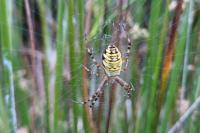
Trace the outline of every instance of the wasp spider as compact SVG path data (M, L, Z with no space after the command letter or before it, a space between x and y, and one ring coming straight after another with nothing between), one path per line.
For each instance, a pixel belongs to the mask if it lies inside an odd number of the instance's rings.
M88 48L88 53L92 59L93 63L99 68L99 67L103 68L105 72L105 76L103 78L96 91L88 100L84 102L84 104L88 104L91 108L93 107L95 103L103 93L103 88L106 83L110 80L111 80L121 85L125 90L128 96L129 97L130 97L130 93L133 89L133 86L130 85L122 79L119 76L121 72L122 71L126 70L128 66L128 58L130 53L131 43L130 39L128 37L128 47L126 52L125 57L122 57L121 53L117 47L113 44L108 45L108 47L107 47L102 55L102 64L99 64L95 58L94 57L91 50L89 49ZM125 67L126 68L122 68L123 62ZM124 61L121 59L124 58Z

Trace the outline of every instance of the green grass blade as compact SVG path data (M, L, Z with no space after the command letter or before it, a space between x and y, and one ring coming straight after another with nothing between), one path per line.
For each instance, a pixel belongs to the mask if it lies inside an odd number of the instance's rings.
M147 117L147 123L146 132L150 132L148 131L154 132L156 131L156 127L159 117L159 110L155 110L157 109L156 103L159 102L155 100L157 100L156 95L158 91L158 87L160 75L161 66L162 66L163 53L165 44L165 40L167 35L167 28L168 24L169 14L168 6L170 1L168 1L170 0L166 1L166 5L167 5L165 9L164 10L163 16L162 20L161 20L163 24L162 27L160 35L160 38L158 42L158 51L156 60L155 65L154 71L152 75L153 79L154 78L152 82L151 89L150 93L151 93L149 101L150 101L150 105L151 105L148 110ZM157 32L159 32L159 29L157 29Z
M137 133L140 132L145 132L142 130L146 129L144 127L148 126L149 123L147 123L146 119L144 123L144 121L141 121L147 118L146 110L147 112L148 108L148 106L151 105L146 103L146 101L150 99L147 98L153 98L152 95L148 95L152 92L156 92L155 91L156 88L149 88L149 86L151 86L152 79L148 78L150 77L148 76L153 74L153 72L151 68L152 65L155 65L156 58L157 56L155 50L157 50L158 44L157 46L158 39L154 37L157 36L159 32L159 26L156 24L159 18L160 12L160 6L162 2L163 1L157 0L155 0L151 2L151 13L149 23L149 32L150 34L148 48L147 53L148 51L148 58L146 58L146 68L144 74L144 81L146 81L142 84L141 97L141 104L142 104L141 108L142 108L140 113L141 115L137 121L136 130Z
M1 8L0 7L0 12L1 32L0 30L2 49L2 56L4 68L3 73L3 93L5 100L6 105L9 117L10 127L12 133L16 132L17 128L17 122L15 106L15 100L14 87L13 68L12 59L13 61L12 52L12 29L12 3L11 1L1 0L0 2Z
M64 48L63 29L63 25L64 11L64 7L65 5L64 0L60 0L59 2L58 0L58 6L57 23L57 28L56 45L56 73L55 90L55 97L54 102L55 100L54 107L54 131L52 132L55 132L59 130L58 124L59 124L60 116L62 111L60 106L61 102L61 92L63 87L62 76L63 71L64 57Z
M4 85L3 80L4 82L4 77L3 75L4 71L3 58L2 45L0 45L0 132L4 132L6 133L10 132L9 121L8 114L6 112L5 104L4 100L5 101L3 96L2 94L4 86L3 83ZM1 30L2 26L1 24L0 26L0 35L2 34ZM1 35L0 37L0 43L3 43L1 42L2 40Z
M184 18L184 20L180 27L181 27L182 31L180 32L178 41L176 47L175 55L174 64L171 74L169 84L166 101L165 103L164 110L164 116L162 116L161 123L161 127L159 131L160 132L166 132L168 124L170 118L170 114L173 108L173 104L174 105L177 92L178 85L181 74L183 61L183 56L184 55L179 53L184 53L186 39L187 33L187 29L188 25L187 20L188 15L187 14ZM175 69L175 68L179 68L180 69ZM187 11L186 13L188 13Z
M44 73L45 79L45 97L46 101L45 106L45 115L43 116L45 116L44 120L45 118L45 123L44 123L46 128L46 132L51 133L52 131L52 127L50 125L50 102L51 104L49 97L49 92L50 86L49 88L50 81L49 83L50 77L50 72L49 65L50 65L48 61L49 61L49 56L50 46L51 42L50 44L50 39L48 29L47 20L46 22L47 17L45 17L49 14L47 14L48 8L46 7L48 7L44 0L38 0L39 9L40 13L40 17L41 21L42 33L44 46L45 60L44 67L45 75Z
M9 122L8 115L7 115L5 106L3 102L2 92L1 89L2 91L2 86L0 86L0 132L5 133L10 133L11 131L10 132Z
M75 27L73 21L75 13L74 4L74 0L69 0L68 3L68 36L69 50L70 70L71 76L73 77L77 74L76 71L78 66L76 65L77 59L79 59L75 52L75 40L74 42L75 36ZM77 132L77 128L78 116L79 113L78 112L80 111L77 104L73 104L73 122L73 132ZM77 98L77 84L78 79L73 78L70 80L70 84L72 91L72 98L75 99ZM82 49L84 47L81 47L81 51ZM78 58L75 58L76 57Z

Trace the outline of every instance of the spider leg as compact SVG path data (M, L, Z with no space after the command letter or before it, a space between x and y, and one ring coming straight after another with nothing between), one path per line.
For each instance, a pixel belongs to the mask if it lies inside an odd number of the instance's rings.
M101 66L97 61L94 56L93 53L92 49L87 46L87 52L91 58L94 64L95 64L98 70L99 66L100 68ZM89 42L87 38L87 34L85 32L84 37L86 44L90 43Z
M118 76L117 76L113 79L115 79L115 81L121 85L127 93L128 97L130 97L131 93L132 90L133 92L134 88L132 85L130 85Z
M93 49L87 48L87 52L92 60L93 64L96 66L97 70L97 72L95 73L98 77L101 73L100 69L101 71L103 68L103 66L99 63L97 62L96 58L95 58L93 53L92 50ZM88 68L88 70L89 70L89 69Z
M94 66L95 64L97 68L101 67L101 63L100 65L95 58L91 49L89 48L87 48L87 51L89 55L92 60L92 61L94 64Z
M97 72L92 71L92 70L85 66L86 65L81 64L81 65L90 75L94 75L99 76L101 73L101 71L97 70ZM98 68L97 67L97 69L98 69Z
M84 102L84 104L88 104L91 109L93 107L95 103L99 98L102 94L103 92L103 88L105 84L108 80L108 78L109 77L105 76L104 77L100 84L95 92L88 100Z
M97 67L97 68L101 66L97 61L94 56L93 53L93 51L89 48L87 46L87 52L91 58L93 62ZM88 42L87 35L85 33L84 37L87 44L88 44Z
M128 59L130 54L131 44L132 46L130 39L128 37L127 41L128 39L128 45L126 53L125 54L125 58L124 56L125 60L125 65L123 69L125 71L128 67Z
M128 46L125 54L124 61L125 66L123 66L125 67L121 70L126 71L128 67L128 60L130 53L131 46L132 44L129 37L128 38L128 34L126 33L126 37L128 42ZM125 25L124 24L120 24L120 27L126 32Z

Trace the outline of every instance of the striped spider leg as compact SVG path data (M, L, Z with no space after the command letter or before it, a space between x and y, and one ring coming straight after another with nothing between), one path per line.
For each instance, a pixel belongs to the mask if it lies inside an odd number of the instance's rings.
M128 38L128 34L125 29L125 25L123 24L119 24L119 25L124 31L125 33L126 31L126 38L128 42L128 46L125 54L124 61L125 66L123 66L125 67L121 70L126 71L128 67L128 61L130 53L131 46L132 44L129 37Z
M89 48L87 48L87 52L92 60L92 61L97 68L101 67L101 63L100 65L95 58L91 49Z
M104 86L106 82L107 82L111 79L115 80L113 81L121 85L124 89L129 97L131 93L130 93L133 89L133 87L119 77L120 74L122 70L122 65L123 61L122 60L121 53L117 47L113 44L110 44L105 50L103 54L102 55L102 65L99 65L99 67L101 67L104 69L105 73L106 74L101 82L98 87L96 91L88 100L83 103L85 104L89 104L89 107L93 107L95 103L99 98L102 95ZM97 61L96 60L91 52L92 51L88 51L89 54L92 59L94 64L97 65L98 65ZM130 48L128 48L128 54L130 50Z
M131 91L134 91L134 89L133 85L130 85L125 81L118 76L116 76L115 75L114 80L124 88L127 93L127 94L130 99Z
M102 80L94 94L86 101L85 100L84 104L88 104L90 108L92 108L97 100L98 100L103 93L104 86L108 80L108 77L106 76L104 76L103 80Z
M104 76L103 80L102 80L94 94L86 101L85 100L84 104L88 104L90 108L92 108L97 100L98 100L103 93L104 89L104 85L109 81L109 78L114 78L114 82L118 83L119 84L123 87L127 94L130 99L131 91L135 90L134 89L134 87L130 85L125 81L118 76L111 77L105 76Z
M89 48L87 48L87 52L91 59L92 59L93 65L95 65L97 69L97 71L98 72L94 73L88 68L84 65L82 65L84 69L88 72L90 72L93 76L93 74L97 76L99 76L101 71L100 71L102 67L102 65L98 63L93 54L92 50Z
M87 52L90 57L91 58L93 63L97 68L97 73L94 74L97 76L99 76L99 71L98 70L102 67L101 64L98 63L94 56L93 51L91 48L87 48ZM83 67L87 72L91 72L92 75L95 73L92 73L92 71L89 71L91 70L84 65L82 65ZM88 41L86 35L87 34L83 35L86 37L84 37L86 42L88 43Z
M123 71L126 71L128 67L128 60L130 53L131 45L132 45L130 40L131 39L127 38L128 42L128 45L127 50L125 54L125 58L124 56L125 60L124 63L125 65L123 69Z
M97 69L97 73L94 73L94 72L89 69L91 68L89 68L83 64L80 65L88 72L92 75L100 76L99 75L99 71L98 70L102 67L101 64L98 63L93 54L91 49L87 48L87 52L92 60L93 64L94 65L95 65Z
M108 77L105 75L102 80L94 94L87 100L83 102L85 103L83 104L88 104L90 108L92 108L97 100L98 100L103 93L103 90L104 86L108 80ZM102 66L102 65L98 63L93 54L92 50L89 48L87 48L87 52L92 60L93 63L97 68L98 73L97 71L96 76L99 76L99 72L98 70L103 67ZM87 67L83 65L84 69L89 72L90 71Z

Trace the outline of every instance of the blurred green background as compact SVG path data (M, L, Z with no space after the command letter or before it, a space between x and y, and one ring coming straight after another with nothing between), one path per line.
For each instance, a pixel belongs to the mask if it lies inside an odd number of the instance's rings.
M200 1L196 0L86 0L0 0L0 133L65 133L93 133L97 132L130 133L163 133L168 132L171 128L197 98L200 94ZM115 42L124 56L127 48L127 37L129 37L132 43L128 69L119 76L128 83L133 84L135 91L131 93L131 98L127 98L126 94L121 86L111 82L104 87L104 93L93 109L91 109L86 105L81 104L82 101L86 100L94 93L102 79L104 71L96 68L91 59L87 53L87 48L91 48L97 61L101 63L101 57L104 50L109 44ZM177 132L190 133L200 133L200 113L198 109L188 117L182 126ZM85 70L86 66L90 71ZM99 71L99 75L95 74Z

